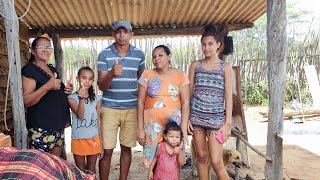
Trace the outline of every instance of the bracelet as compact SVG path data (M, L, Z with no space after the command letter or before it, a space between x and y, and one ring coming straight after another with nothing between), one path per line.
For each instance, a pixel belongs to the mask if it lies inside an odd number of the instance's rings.
M87 98L83 98L78 96L79 100L83 100Z

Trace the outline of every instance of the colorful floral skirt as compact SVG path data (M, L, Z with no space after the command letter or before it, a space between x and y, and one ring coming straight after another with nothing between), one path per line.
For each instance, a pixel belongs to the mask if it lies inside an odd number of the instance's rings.
M158 145L159 142L163 141L163 132L165 128L168 121L175 121L179 126L181 123L181 110L179 109L173 109L164 107L162 108L156 108L146 109L144 112L144 128L146 135L146 142L143 146L144 162L146 167L149 168L149 167L153 160L157 149Z

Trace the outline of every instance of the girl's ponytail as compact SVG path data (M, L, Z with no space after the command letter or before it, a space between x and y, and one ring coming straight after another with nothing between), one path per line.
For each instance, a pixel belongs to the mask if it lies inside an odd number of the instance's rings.
M89 90L88 88L89 99L92 101L96 100L95 99L95 94L93 86L90 86Z

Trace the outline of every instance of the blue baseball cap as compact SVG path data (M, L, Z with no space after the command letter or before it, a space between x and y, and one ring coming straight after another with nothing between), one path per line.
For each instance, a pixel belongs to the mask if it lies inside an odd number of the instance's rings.
M132 27L130 22L128 20L120 19L118 21L117 19L114 23L113 31L115 31L121 27L122 27L128 30L128 31L132 31Z

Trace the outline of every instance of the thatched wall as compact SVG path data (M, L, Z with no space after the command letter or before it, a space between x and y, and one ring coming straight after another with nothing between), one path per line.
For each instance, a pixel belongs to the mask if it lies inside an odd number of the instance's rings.
M7 107L6 112L7 112L6 116L6 120L8 127L10 130L10 132L6 132L5 128L4 117L5 106L6 92L8 77L9 68L8 55L6 37L4 23L2 18L0 21L0 132L5 132L3 133L13 135L13 120L12 99L11 94L9 88L8 95ZM21 52L22 66L26 63L29 56L28 39L28 28L24 24L20 23L20 48ZM19 76L22 74L11 74L11 78L16 78L14 77Z

